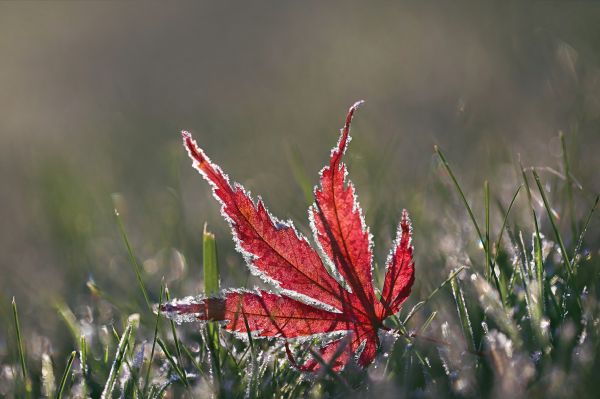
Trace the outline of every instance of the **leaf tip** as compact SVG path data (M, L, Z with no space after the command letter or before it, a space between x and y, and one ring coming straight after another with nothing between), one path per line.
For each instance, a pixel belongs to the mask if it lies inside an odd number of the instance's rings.
M350 107L350 111L354 111L363 104L365 103L365 100L361 100L363 99L357 101Z

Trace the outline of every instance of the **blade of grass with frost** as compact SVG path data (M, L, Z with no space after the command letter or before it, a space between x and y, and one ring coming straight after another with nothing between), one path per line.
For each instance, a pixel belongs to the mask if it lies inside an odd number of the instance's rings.
M29 379L27 367L26 365L24 348L19 319L18 310L15 298L13 296L12 301L12 307L17 343L19 358L24 386L27 398L31 395L32 388L31 383Z
M571 176L569 159L568 158L568 154L566 146L566 142L564 133L560 130L559 136L561 143L562 151L563 165L566 182L567 199L571 222L571 226L573 237L577 236L578 229L573 198L573 193L572 186L573 184Z
M154 330L154 335L152 344L150 357L148 361L148 366L145 379L143 391L144 397L146 397L147 392L150 380L150 372L152 367L155 351L158 334L159 324L161 312L158 310L162 304L164 292L164 277L161 283L159 299L159 304L157 309Z
M590 222L594 212L598 204L600 199L600 195L597 195L595 199L594 203L587 216L585 222L574 251L573 256L574 263L573 266L575 272L579 262L578 257L580 251L583 244L584 237L587 231Z
M531 211L535 229L533 254L534 260L534 264L536 269L534 275L537 282L538 291L537 293L539 300L537 301L538 309L533 314L540 316L543 314L544 304L543 263L542 254L542 244L540 231L538 223L537 215L533 206L533 201L529 184L525 171L521 163L520 165L522 176L526 189L529 207Z
M149 310L152 311L152 306L143 281L141 273L141 269L134 254L131 246L118 210L115 207L114 211L117 222L118 227L120 231L122 238L127 250L130 261L136 275L137 280L143 295L146 303Z
M41 379L41 395L48 398L54 397L56 390L54 371L52 361L48 353L42 353Z
M498 255L500 251L499 250L502 240L503 234L506 228L508 222L508 218L517 197L523 185L521 183L518 187L510 202L506 212L504 212L502 205L498 199L497 201L497 205L503 215L503 222L496 242L494 247L495 251L494 256L492 260L492 269L496 264Z
M193 355L185 345L182 346L183 351L186 355L192 364L200 374L202 377L206 377L204 371L200 365L196 360Z
M530 279L526 269L529 262L527 256L526 250L521 232L519 230L518 238L516 237L508 230L510 239L518 254L518 259L516 262L516 267L511 278L511 282L509 284L509 292L513 292L513 289L517 276L519 276L525 292L526 309L530 318L532 317L531 310L529 302L531 298L530 295L530 289L529 285Z
M486 264L486 273L489 282L494 281L500 297L502 305L505 305L505 297L503 294L503 290L498 279L498 277L495 272L495 265L492 265L491 255L490 238L490 204L489 182L486 180L484 183L484 196L485 218L485 245L484 245ZM506 289L504 286L504 293Z
M257 370L258 366L254 343L249 324L245 313L242 313L245 327L247 332L248 341L250 350L251 360L250 383L249 381L246 396L248 398L252 398L255 390L256 378Z
M539 176L534 169L532 172L544 204L553 232L561 250L561 254L567 271L567 288L569 283L574 281L574 276L572 264L562 238L555 221L554 216L545 192L542 186ZM579 311L582 311L582 305L580 296L575 292L574 297ZM567 302L568 297L566 295L568 291L563 299L563 304Z
M503 222L496 241L493 248L494 252L494 256L491 263L492 270L495 270L497 263L497 259L500 252L500 247L502 242L503 234L507 226L508 218L517 197L523 185L519 185L509 204L508 208L505 212L499 199L496 199L497 205L503 215ZM508 282L507 282L504 274L501 274L500 279L500 286L504 291L502 293L505 305L510 292L512 291L516 274L514 269Z
M533 170L533 174L540 193L552 227L555 237L559 244L564 262L569 276L569 280L573 278L573 272L570 258L563 241L562 236L559 231L553 216L545 191L542 186L539 176L535 170Z
M81 335L79 345L80 357L82 372L85 378L86 375L87 377L87 354L88 350L87 341L84 335Z
M122 362L126 364L129 371L129 376L123 385L126 389L131 386L131 381L134 380L134 387L136 388L136 392L141 393L138 380L134 368L131 364L129 358L133 356L133 352L135 347L135 338L139 324L139 314L131 314L127 319L127 325L132 327L129 335L129 339L126 347L126 351ZM112 327L112 332L117 342L121 342L121 337L113 325ZM128 391L124 390L121 394L127 397L132 396Z
M127 320L127 324L131 324L132 328L132 330L130 334L130 342L129 342L128 346L129 354L128 352L129 357L133 356L135 348L135 338L137 334L139 328L140 322L140 316L138 313L134 313L129 316Z
M88 372L88 361L87 357L88 349L87 341L85 335L81 335L79 341L79 351L81 372L83 377L83 380L81 384L82 390L82 396L86 398L88 394L88 390L89 378L90 376Z
M111 367L108 378L101 396L101 399L108 399L112 397L112 393L114 389L115 381L122 365L124 360L132 329L132 325L128 324L124 332L119 341L115 358Z
M177 363L173 358L163 340L158 336L157 342L164 353L167 360L182 382L186 387L189 387L189 383L185 374L185 371L181 369Z
M491 268L491 259L489 247L490 239L490 216L489 197L490 199L489 190L489 183L486 179L484 182L484 198L485 220L485 245L484 243L486 262L486 275L490 283L492 279L492 277L495 274Z
M68 377L70 373L73 362L76 355L76 351L72 351L67 361L59 386L59 388L56 395L56 399L60 399L62 396Z
M542 314L543 308L540 303L544 300L534 298L535 295L539 295L540 290L535 290L537 282L535 275L527 272L529 261L527 257L527 250L523 239L522 232L519 232L519 240L516 241L518 248L521 254L521 261L517 270L521 277L525 293L525 305L527 313L529 317L531 328L535 335L537 341L540 346L543 346L547 340L546 339L545 334L541 327ZM534 245L535 247L535 238L536 236L534 232ZM537 256L534 249L534 257Z
M447 279L438 286L435 290L431 292L429 296L423 301L418 302L411 310L405 319L402 324L406 325L410 319L414 316L415 313L419 310L437 294L437 292L441 289L447 284L457 275L463 270L469 268L466 266L461 266L451 273Z
M176 330L175 323L171 318L169 321L174 342L177 356L178 364L183 367L182 357L180 345L180 342L178 338ZM167 302L171 300L169 291L168 286L165 285L165 290L164 290ZM187 381L187 376L184 371L182 374L185 380L185 385L187 386L189 385Z
M475 345L474 336L471 323L468 312L465 302L463 292L456 278L454 278L450 281L451 285L452 291L456 304L459 317L465 340L467 344L467 348L471 351L475 351L476 346Z
M521 336L519 334L519 329L515 322L505 309L500 302L500 298L498 293L486 280L486 279L476 274L472 279L474 288L475 288L480 307L490 319L512 339L516 347L520 349L522 342Z
M215 235L207 230L207 224L205 224L203 234L203 261L204 287L206 295L209 296L218 294L220 289L220 278ZM207 344L211 357L211 365L213 368L213 377L216 381L218 387L221 383L220 379L221 373L221 355L219 339L219 327L218 322L206 322L207 339Z

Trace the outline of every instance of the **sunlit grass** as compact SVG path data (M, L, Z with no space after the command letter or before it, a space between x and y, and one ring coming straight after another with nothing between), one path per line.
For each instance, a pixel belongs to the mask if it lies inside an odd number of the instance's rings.
M216 293L226 269L222 263L231 254L217 253L217 244L230 240L205 231L180 242L182 257L172 262L182 267L180 272L155 278L154 263L170 261L166 255L144 262L127 233L127 219L116 213L115 241L119 240L123 258L129 261L116 276L101 276L101 285L89 279L86 293L78 296L79 305L68 297L56 301L56 318L62 322L61 336L43 345L37 342L44 331L25 331L14 299L7 355L2 358L1 395L21 397L37 397L44 394L59 397L247 397L251 398L340 397L371 395L441 397L547 397L588 396L593 390L598 366L600 301L598 243L586 242L586 235L594 219L599 197L576 187L567 153L563 154L562 178L546 175L542 170L515 163L515 178L507 182L481 176L481 189L466 190L452 165L457 164L436 147L440 179L428 189L429 214L418 210L415 228L417 286L402 312L387 322L393 332L383 334L381 349L374 364L364 371L352 364L339 374L325 370L317 375L305 375L292 366L281 341L230 336L219 331L217 323L178 326L153 311L159 304L169 299L171 293L178 296ZM299 361L314 353L318 340L306 343L291 342L290 349ZM302 163L295 158L290 160L301 187L306 187ZM109 283L113 278L117 286L130 288L117 293ZM202 254L202 268L193 264ZM568 149L563 135L561 148Z

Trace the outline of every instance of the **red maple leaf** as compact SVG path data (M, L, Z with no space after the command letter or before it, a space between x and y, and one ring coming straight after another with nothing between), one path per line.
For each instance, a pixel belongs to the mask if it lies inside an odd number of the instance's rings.
M399 311L402 304L410 293L414 278L413 248L411 244L411 225L407 212L403 211L395 242L387 260L385 282L380 296L375 293L372 280L372 240L356 198L352 183L346 183L346 167L341 159L350 140L349 129L354 112L362 102L357 102L350 108L337 146L332 149L329 164L320 171L320 185L315 188L315 203L310 207L309 216L315 240L322 251L324 260L311 246L306 238L296 231L291 221L281 221L270 215L260 198L255 203L242 186L236 183L231 185L228 178L217 165L213 164L187 132L182 132L184 144L198 171L212 186L214 196L220 201L222 214L229 223L239 252L243 254L251 271L276 288L277 294L261 290L224 290L219 297L186 298L163 305L161 310L177 320L210 320L223 321L225 330L240 333L251 333L257 337L298 338L337 332L343 336L328 343L320 350L320 360L311 359L299 368L308 371L317 370L323 360L335 371L342 369L355 354L359 366L368 366L373 360L379 345L378 330L383 328L383 320Z

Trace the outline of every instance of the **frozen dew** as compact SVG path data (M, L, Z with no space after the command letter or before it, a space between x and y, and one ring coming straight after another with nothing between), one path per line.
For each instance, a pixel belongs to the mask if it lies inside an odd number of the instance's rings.
M132 368L137 369L141 368L143 364L144 359L144 355L146 347L146 342L143 342L139 347L139 348L134 357L132 365Z
M540 322L540 328L545 331L547 331L550 326L550 321L548 318L544 317Z
M535 363L537 363L541 360L542 356L542 351L538 351L540 350L532 352L530 356L531 360Z

